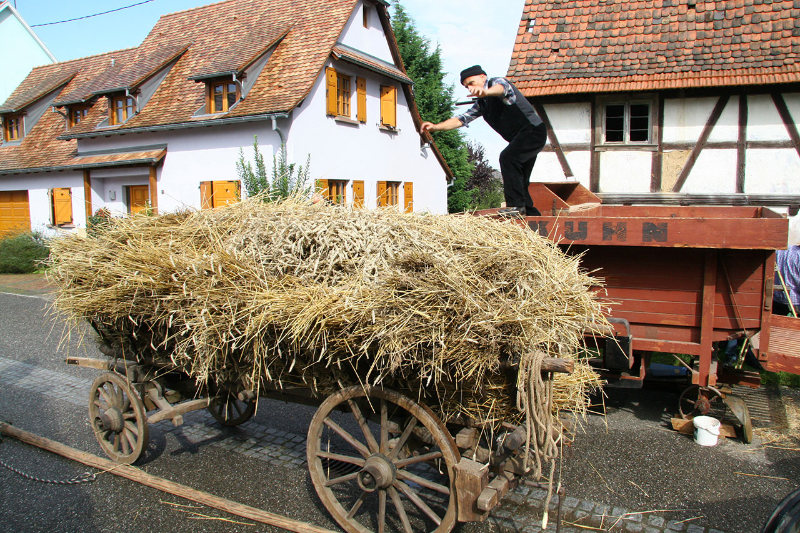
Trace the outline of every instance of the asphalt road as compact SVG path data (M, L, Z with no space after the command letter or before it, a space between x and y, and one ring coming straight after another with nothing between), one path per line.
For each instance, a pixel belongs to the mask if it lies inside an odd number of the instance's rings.
M570 498L608 505L609 510L635 512L649 518L659 517L650 531L665 531L671 520L679 530L757 532L777 503L800 484L800 460L797 449L779 449L727 440L712 448L699 447L692 439L669 430L667 421L676 408L679 389L650 387L640 391L609 391L605 401L607 416L591 415L585 420L573 446L567 452L561 480ZM36 483L0 467L0 531L91 532L95 531L224 532L280 531L208 508L188 506L192 503L105 473L96 482L68 486ZM31 387L5 386L0 368L0 420L90 453L103 455L88 424L86 407L51 393L62 375L92 381L99 371L64 365L65 355L97 356L93 342L82 342L78 334L62 341L63 322L47 312L47 300L0 293L0 362L12 360L20 367L52 377ZM159 429L164 422L151 428L150 446L140 467L147 472L242 503L335 530L337 526L322 507L304 468L288 468L226 450L218 441L235 437L239 429L229 429L213 439L193 440L182 430ZM86 467L7 438L0 445L0 460L41 478L68 479L87 471ZM313 413L312 408L272 401L263 403L253 422L303 436ZM534 525L538 514L521 496L502 507L513 515L528 513ZM508 531L499 521L463 525L462 533ZM638 530L624 522L611 530ZM615 521L603 522L604 531ZM535 531L533 525L520 530Z

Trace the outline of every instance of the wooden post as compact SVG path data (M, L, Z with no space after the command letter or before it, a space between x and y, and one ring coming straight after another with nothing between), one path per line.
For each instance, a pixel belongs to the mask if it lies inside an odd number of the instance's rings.
M737 140L737 163L736 186L736 193L745 193L745 187L746 152L748 111L747 102L747 94L743 93L739 95L738 139Z
M714 325L714 312L716 296L717 266L717 249L708 249L705 254L704 277L703 296L701 313L701 328L699 370L699 386L715 385L715 376L710 375L713 345L712 340Z
M488 466L472 460L462 457L460 461L454 468L454 475L455 495L450 496L458 498L457 508L459 522L465 522L484 521L488 516L488 512L478 509L478 498L489 483L489 473Z
M75 449L62 444L16 428L4 422L0 422L0 435L11 437L81 463L162 491L236 515L298 533L335 533L330 530L271 513L226 499L148 474L132 466L117 463Z
M155 166L151 166L149 169L149 184L150 202L153 214L158 214L157 175L157 170Z
M91 193L92 195L91 184L90 170L86 169L83 171L84 193L85 213L86 221L88 225L89 218L93 215Z
M659 96L656 102L656 108L653 113L655 117L654 131L657 148L652 157L651 168L651 175L650 192L661 192L662 182L663 158L663 138L664 106L663 97L659 92Z

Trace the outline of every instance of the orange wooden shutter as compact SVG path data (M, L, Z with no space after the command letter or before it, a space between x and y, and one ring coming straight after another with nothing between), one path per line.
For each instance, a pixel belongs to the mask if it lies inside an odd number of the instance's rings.
M239 199L239 181L214 181L212 184L212 199L211 203L212 207L220 207L236 203Z
M387 181L379 181L377 184L377 207L383 207L388 205L387 200Z
M57 225L72 223L72 212L71 189L67 188L52 188L53 212L54 213L53 220L54 224Z
M327 90L326 94L327 100L326 112L328 116L335 116L338 114L337 99L337 73L335 69L327 66L326 71L326 80Z
M353 206L357 208L363 208L365 204L364 187L364 180L353 180Z
M319 194L322 198L326 199L330 199L330 191L328 181L327 179L317 179L315 185L315 192Z
M359 122L365 123L367 119L366 104L366 82L365 78L358 77L356 78L357 92L357 118Z
M212 182L208 181L200 182L201 209L209 209L213 207L212 200Z
M413 212L413 182L406 182L404 185L404 196L405 212Z
M381 124L392 128L396 127L396 90L394 86L381 86Z

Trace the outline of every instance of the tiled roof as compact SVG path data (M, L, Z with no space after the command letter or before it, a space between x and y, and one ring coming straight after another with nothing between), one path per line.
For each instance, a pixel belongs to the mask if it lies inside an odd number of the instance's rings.
M787 83L800 81L800 0L526 0L508 72L508 76L526 96L596 92L657 90L661 89Z
M63 85L62 95L69 92L93 79L105 70L113 58L125 61L136 49L126 49L99 55L34 68L23 83L11 94L3 106L4 110L16 109L21 105L27 105ZM77 141L58 141L57 136L64 132L65 120L63 116L47 110L18 146L4 146L0 136L0 172L36 168L48 168L61 165L75 156L77 151ZM105 116L105 99L101 99L89 112L87 119L98 119Z
M236 117L288 112L308 94L358 0L329 0L322 2L315 0L227 0L222 2L162 16L139 48L149 53L158 53L166 47L189 44L188 50L179 58L147 104L133 117L113 131L120 131L201 121L211 122ZM223 72L239 71L266 51L265 46L278 41L270 58L246 98L224 115L194 116L205 103L205 84L191 79ZM63 136L93 136L99 122L86 120Z
M0 174L76 164L76 139L119 133L251 120L268 115L288 113L308 95L331 54L362 65L409 84L410 80L403 70L393 37L388 37L398 67L336 42L359 0L226 0L221 2L162 16L139 47L52 65L35 69L10 97L6 105L22 102L38 92L41 98L43 85L65 77L67 72L77 72L56 98L55 104L68 105L85 101L95 102L80 124L64 131L64 117L47 112L18 146L0 146ZM195 115L205 103L206 83L197 80L219 73L241 72L271 49L271 55L246 96L226 113L211 115ZM108 119L106 94L115 89L133 89L172 62L171 67L146 104L123 125L98 127Z
M361 66L374 71L378 72L402 82L413 85L413 81L403 72L395 66L375 57L350 47L341 43L337 43L332 52L335 57Z
M78 70L75 65L70 65L65 68L59 69L36 69L29 75L23 90L18 90L14 91L0 108L0 113L5 112L18 112L34 102L43 96L64 85L68 82L77 74Z

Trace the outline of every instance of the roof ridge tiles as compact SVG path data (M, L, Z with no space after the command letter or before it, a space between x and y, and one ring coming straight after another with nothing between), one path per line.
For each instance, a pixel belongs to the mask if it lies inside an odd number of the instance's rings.
M140 46L135 46L133 47L125 48L82 57L65 60L50 64L36 67L33 70L67 64L69 63L97 58L108 55L136 50Z
M199 10L207 8L221 4L226 3L240 1L238 0L218 0L220 1L213 2L199 6L197 6L161 15L158 19L161 19L187 13L193 11Z

